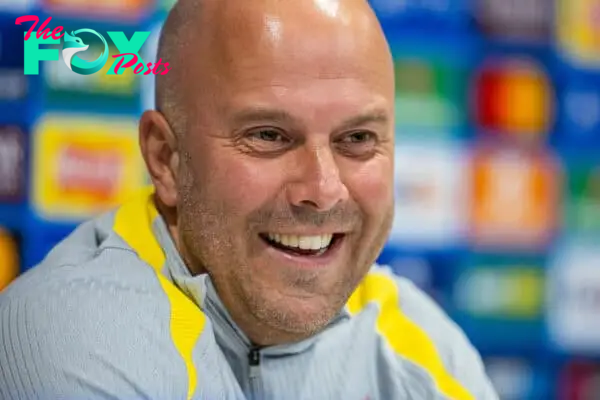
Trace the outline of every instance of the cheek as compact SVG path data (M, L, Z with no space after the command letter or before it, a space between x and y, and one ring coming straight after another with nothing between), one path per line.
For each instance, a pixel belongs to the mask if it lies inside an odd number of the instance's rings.
M280 177L277 168L266 168L256 159L247 158L239 154L227 155L221 154L218 158L218 162L208 162L203 168L205 172L204 180L209 191L209 195L230 213L244 216L261 207L276 196L280 186Z
M383 158L371 160L369 163L364 164L358 169L355 168L351 175L347 178L347 185L353 199L361 208L369 218L377 220L386 215L387 215L389 208L393 206L393 163L391 159Z

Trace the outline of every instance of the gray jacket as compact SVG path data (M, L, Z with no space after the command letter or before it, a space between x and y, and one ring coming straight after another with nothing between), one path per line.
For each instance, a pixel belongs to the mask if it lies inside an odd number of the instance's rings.
M394 399L468 399L495 400L497 396L484 371L480 357L461 331L428 297L408 281L397 277L384 267L375 265L340 313L321 334L299 343L256 350L229 317L208 276L190 276L147 193L115 210L85 223L53 250L42 263L22 276L0 295L0 399L151 399L155 400L174 399L303 399L383 400Z

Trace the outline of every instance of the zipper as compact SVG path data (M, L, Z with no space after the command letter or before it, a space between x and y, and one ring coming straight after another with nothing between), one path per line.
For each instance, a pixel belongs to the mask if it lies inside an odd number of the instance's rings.
M254 400L260 400L260 395L262 388L260 377L260 368L261 356L259 348L253 347L250 351L248 355L249 360L249 380L252 398Z
M249 371L248 372L248 380L250 392L249 395L252 400L260 400L264 397L262 393L262 382L260 375L261 351L259 347L252 347L249 341L244 337L221 311L220 307L212 300L211 295L216 296L213 288L208 286L204 305L209 315L214 319L214 329L221 331L221 340L227 340L229 345L233 345L233 350L237 348L236 354L246 353L248 358ZM218 337L216 342L221 346ZM243 388L243 382L239 381L240 384Z

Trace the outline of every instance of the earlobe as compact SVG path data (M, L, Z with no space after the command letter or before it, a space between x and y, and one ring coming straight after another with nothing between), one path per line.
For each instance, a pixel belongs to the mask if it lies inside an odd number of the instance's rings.
M139 139L141 152L145 162L147 169L155 187L156 194L161 202L168 207L175 207L177 204L177 173L178 163L177 144L175 135L165 118L160 112L152 110L144 113L140 119L139 130Z

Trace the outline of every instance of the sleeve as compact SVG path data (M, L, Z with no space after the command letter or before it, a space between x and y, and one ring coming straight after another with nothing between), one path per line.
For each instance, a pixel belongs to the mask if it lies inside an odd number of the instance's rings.
M86 280L74 283L55 285L57 289L49 289L47 285L12 290L13 295L0 295L0 400L61 399L184 399L187 395L180 388L187 388L185 365L172 355L172 346L161 338L160 329L152 319L141 320L139 315L158 315L160 307L148 294L133 293L127 288Z
M399 289L400 305L403 312L408 318L421 327L434 342L439 352L447 371L458 381L478 400L497 400L499 397L487 375L480 355L459 326L427 295L407 279L395 276L388 269L386 273L393 275Z

